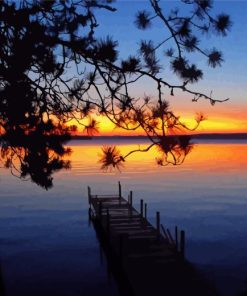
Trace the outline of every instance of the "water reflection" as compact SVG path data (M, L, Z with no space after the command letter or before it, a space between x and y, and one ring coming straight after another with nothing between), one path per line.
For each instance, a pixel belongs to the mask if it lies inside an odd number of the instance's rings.
M184 172L189 179L191 175L189 172L198 174L198 172L207 172L214 175L218 173L223 174L241 174L245 169L247 165L247 158L246 141L210 141L206 140L194 144L192 153L188 154L185 161L182 166L159 167L154 159L160 156L155 146L145 153L139 152L131 154L128 159L123 164L122 174L119 174L118 170L108 171L107 175L112 174L121 177L132 172L137 173L139 172L145 175L155 171L158 174L166 174L168 173L174 177L174 172L179 173ZM148 141L142 140L133 140L99 139L95 139L91 141L71 141L70 143L73 151L71 159L72 170L72 174L80 175L93 174L97 177L97 174L103 174L100 169L99 160L102 155L100 147L118 147L118 153L125 156L130 151L138 149L145 150L148 146Z
M70 168L70 161L67 157L72 153L70 148L63 145L70 139L69 132L69 128L56 124L49 120L45 123L39 123L35 128L27 130L23 127L10 129L1 136L0 132L0 164L11 171L12 175L16 176L23 180L30 180L43 188L48 189L53 186L53 173L61 170ZM101 149L101 153L98 157L99 167L104 171L119 170L124 167L124 163L137 153L145 153L152 150L153 156L159 166L176 165L182 164L189 153L191 152L193 145L189 136L161 136L154 138L150 138L149 144L146 143L144 148L137 146L122 153L116 145L105 146ZM84 156L81 154L82 161L84 161ZM156 150L154 154L154 147Z
M62 169L70 169L70 161L62 159L71 153L71 149L63 146L69 139L69 135L59 125L55 126L51 121L49 129L47 128L37 126L35 129L27 134L21 129L13 129L0 138L0 164L11 171L12 175L16 176L23 180L30 180L43 188L48 189L53 186L53 173Z
M246 222L247 205L246 200L246 191L247 143L243 141L204 141L194 146L193 152L189 154L182 166L159 167L154 161L157 152L155 148L145 153L133 153L124 164L124 168L121 173L116 170L106 173L101 170L98 161L101 147L105 145L111 146L118 145L120 152L124 154L133 149L147 147L148 142L141 140L94 139L90 141L72 141L67 144L74 151L71 155L71 170L60 170L54 179L54 187L48 192L30 182L23 182L10 177L9 170L1 169L0 212L1 219L0 228L0 252L6 289L14 291L12 295L54 295L58 286L50 285L51 281L59 284L62 290L73 295L78 295L77 290L85 289L91 296L101 292L107 280L106 275L102 276L102 268L98 266L98 247L96 243L94 229L88 227L87 213L88 207L86 187L91 184L95 192L116 193L116 183L120 180L123 185L123 193L126 198L130 190L134 190L134 205L139 208L139 201L142 197L148 204L148 218L154 222L155 211L159 210L161 214L161 222L172 230L176 224L186 230L186 252L188 260L199 265L204 271L208 270L212 281L217 282L224 296L235 295L245 288L247 259L246 254L247 243ZM12 284L14 278L19 280L14 287ZM104 295L118 295L107 291Z
M152 142L144 148L141 148L140 146L133 149L129 149L126 154L122 154L117 146L103 146L102 151L99 162L101 163L101 169L105 171L115 169L115 168L120 171L120 168L123 167L123 163L133 154L140 153L145 153L156 148L156 151L154 155L157 165L161 166L174 165L182 165L187 155L192 151L193 145L191 142L191 137L183 135L184 136L161 136L154 138L148 139Z
M216 282L223 295L235 295L244 288L244 282L246 278L246 266L247 261L246 252L247 243L246 222L246 215L247 211L246 196L247 189L246 182L247 152L247 141L204 141L195 145L192 153L188 155L182 166L158 167L153 160L157 149L152 149L146 153L137 153L130 156L129 160L124 163L124 168L121 173L114 171L102 173L98 165L98 159L99 147L103 145L115 145L117 140L95 140L87 143L73 142L73 153L71 178L81 178L84 185L92 185L96 192L111 192L119 179L124 186L124 193L126 197L129 190L134 190L134 199L138 208L140 197L148 204L148 214L150 219L154 221L155 210L159 209L164 224L173 229L177 225L186 229L187 237L187 255L189 260L197 264L203 271L208 273L210 280ZM144 150L148 143L144 141L129 142L124 141L118 143L120 152L124 154L140 145ZM83 161L81 155L85 156Z

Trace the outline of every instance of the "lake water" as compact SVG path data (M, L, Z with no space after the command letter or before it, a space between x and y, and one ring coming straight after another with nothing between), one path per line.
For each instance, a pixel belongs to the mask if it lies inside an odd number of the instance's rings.
M62 171L54 175L54 187L47 192L29 181L22 181L12 176L8 170L0 168L0 262L7 296L26 296L83 295L87 296L102 295L118 295L117 284L108 276L106 260L102 254L94 229L88 222L87 186L91 185L93 193L110 193L117 192L117 181L121 181L125 197L130 190L134 190L134 203L138 209L141 197L148 203L148 217L153 222L157 209L161 214L161 222L172 230L176 225L186 231L186 257L198 267L211 282L216 284L222 295L237 295L242 290L246 289L247 267L247 141L199 141L182 166L159 167L155 163L156 150L152 150L147 153L132 154L125 163L122 172L114 171L106 173L100 170L99 155L102 145L117 145L123 153L140 146L144 147L148 143L143 140L95 139L88 141L72 141L68 144L73 148L72 161L72 170Z

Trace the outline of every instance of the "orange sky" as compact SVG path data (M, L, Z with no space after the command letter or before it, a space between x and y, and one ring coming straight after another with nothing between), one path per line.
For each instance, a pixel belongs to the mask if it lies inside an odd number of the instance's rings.
M222 108L221 104L221 111L218 115L217 108L214 110L205 110L204 114L207 116L207 120L203 121L198 128L194 133L241 133L247 132L247 126L246 113L244 109L243 112L228 112L227 108ZM112 135L126 135L130 136L135 135L144 135L143 131L140 129L136 131L126 131L119 128L115 128L113 123L106 117L101 116L96 118L99 123L99 135L111 136ZM181 114L181 120L188 125L192 127L195 123L194 119L194 115L197 110L194 112L179 112L179 110L175 114ZM74 121L70 123L78 126L78 134L83 134L83 128Z
M247 101L244 94L240 95L237 87L235 96L229 92L234 90L231 87L229 90L227 84L224 88L220 88L214 97L218 99L225 99L229 97L229 101L218 103L216 103L213 107L208 100L201 99L199 102L192 102L192 97L186 93L177 91L174 97L169 95L170 93L165 92L164 95L169 104L170 108L174 113L175 115L180 116L181 120L191 126L195 125L194 117L197 112L202 113L206 116L207 120L202 122L198 129L193 133L247 133L247 121L246 117L247 111ZM105 117L100 116L98 119L100 132L98 135L103 135L107 136L116 135L142 135L144 134L142 130L132 131L126 131L118 128L116 129L112 123ZM137 85L133 91L133 97L140 98L144 95L148 95L155 100L155 95L153 86L146 83L147 84ZM83 128L79 126L74 120L70 123L78 126L78 134L83 134Z

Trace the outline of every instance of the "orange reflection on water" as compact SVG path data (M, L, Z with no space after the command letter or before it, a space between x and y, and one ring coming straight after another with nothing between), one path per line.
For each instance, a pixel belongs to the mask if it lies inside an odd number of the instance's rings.
M206 169L204 170L210 169L216 171L221 171L234 168L242 169L242 170L246 168L247 164L247 142L239 143L235 143L219 142L217 143L204 143L196 144L194 149L191 154L188 155L186 162L196 168L201 169Z
M188 154L184 163L177 169L184 169L189 168L195 170L202 170L214 172L227 170L233 168L242 170L247 167L247 142L238 143L222 142L208 143L209 142L195 144L192 152ZM105 144L98 141L94 144L89 142L86 143L81 141L76 143L71 142L73 152L71 158L72 162L72 166L82 166L90 169L95 172L100 172L101 163L99 163L100 155L102 152L101 147ZM159 172L169 170L169 167L175 167L177 166L159 167L155 160L159 155L157 148L153 147L147 152L137 152L132 154L127 158L121 171L124 172L129 170L133 171L142 169L144 173L150 170ZM148 142L127 144L120 141L119 143L113 143L107 145L117 145L122 155L126 155L127 153L140 147L143 149L147 147Z

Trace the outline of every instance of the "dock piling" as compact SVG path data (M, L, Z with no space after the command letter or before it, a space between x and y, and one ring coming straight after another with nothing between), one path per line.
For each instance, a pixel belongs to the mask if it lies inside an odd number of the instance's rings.
M119 192L119 201L121 198L122 194L122 190L120 181L118 182Z

